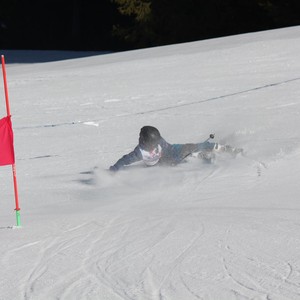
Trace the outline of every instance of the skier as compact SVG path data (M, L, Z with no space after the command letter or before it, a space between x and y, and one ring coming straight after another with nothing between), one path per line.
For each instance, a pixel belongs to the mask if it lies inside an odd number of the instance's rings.
M174 144L169 144L161 135L157 128L150 126L145 126L141 128L139 136L139 142L133 151L119 159L114 165L110 166L109 170L114 172L124 168L124 167L139 161L143 161L147 166L153 166L158 164L163 165L176 165L184 161L184 159L193 154L199 152L202 157L206 158L208 153L217 152L227 152L234 153L242 150L233 148L227 145L221 145L217 143L212 143L207 140L207 141L200 143Z

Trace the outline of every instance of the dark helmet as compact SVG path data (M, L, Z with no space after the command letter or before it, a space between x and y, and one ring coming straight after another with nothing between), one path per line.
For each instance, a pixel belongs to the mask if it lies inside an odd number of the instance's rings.
M160 132L159 132L157 128L150 126L145 126L141 128L139 138L139 146L144 150L145 150L149 151L154 149L158 144L161 138Z

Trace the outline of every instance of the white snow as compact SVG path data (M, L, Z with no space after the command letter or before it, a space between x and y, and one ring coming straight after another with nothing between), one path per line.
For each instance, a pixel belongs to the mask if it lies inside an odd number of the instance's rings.
M22 228L15 229L14 201L11 166L0 167L0 241L0 300L89 299L113 300L126 299L180 300L191 299L300 299L300 56L300 26L282 29L148 49L54 61L49 56L43 64L43 53L30 52L39 63L23 63L17 52L5 52L14 133ZM245 148L246 157L239 156L235 159L221 157L211 166L193 158L187 163L168 168L145 168L137 164L113 176L106 171L109 166L136 146L140 129L144 124L158 127L165 139L171 143L201 142L213 132L218 142ZM1 86L0 116L5 116L4 93Z

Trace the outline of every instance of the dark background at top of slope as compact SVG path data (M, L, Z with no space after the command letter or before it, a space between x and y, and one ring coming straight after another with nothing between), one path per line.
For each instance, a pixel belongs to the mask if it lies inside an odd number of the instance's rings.
M249 32L292 26L300 24L300 0L209 0L205 1L201 0L41 0L0 0L0 49L62 50L89 51L119 51L185 42Z

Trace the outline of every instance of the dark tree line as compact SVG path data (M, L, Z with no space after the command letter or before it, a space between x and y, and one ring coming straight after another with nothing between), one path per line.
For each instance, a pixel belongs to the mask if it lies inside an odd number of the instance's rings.
M96 50L109 49L111 42L112 20L113 6L110 0L0 0L0 48L28 49L54 49L65 50L69 49L80 50Z
M0 49L45 49L68 50L121 50L155 46L203 39L296 25L300 25L300 0L294 0L141 0L0 0Z

